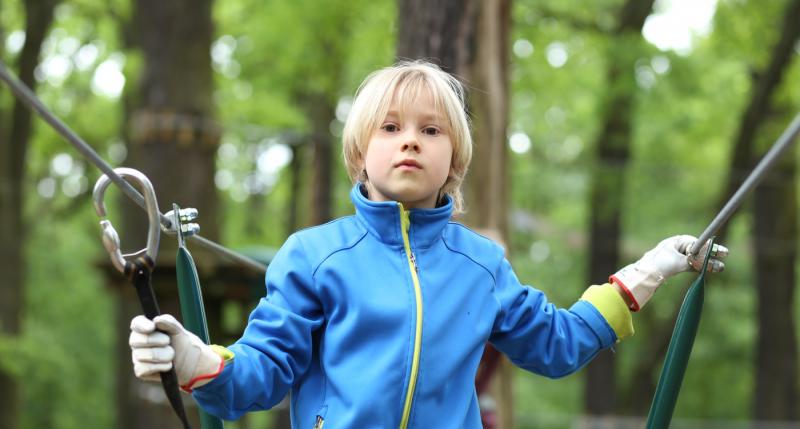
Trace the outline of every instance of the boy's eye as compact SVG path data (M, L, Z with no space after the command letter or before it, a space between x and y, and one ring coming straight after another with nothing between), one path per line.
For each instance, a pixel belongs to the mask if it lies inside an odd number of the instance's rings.
M384 131L391 132L395 132L399 130L399 129L396 124L389 123L382 125L382 127L381 127Z

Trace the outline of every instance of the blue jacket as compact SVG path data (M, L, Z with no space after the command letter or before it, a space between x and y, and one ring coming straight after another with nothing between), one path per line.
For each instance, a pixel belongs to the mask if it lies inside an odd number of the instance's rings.
M386 428L481 428L474 378L487 340L519 366L547 377L560 377L576 371L602 349L615 343L617 335L594 305L581 299L567 311L550 304L540 290L520 284L500 246L451 220L452 203L433 209L404 210L399 203L368 201L357 184L350 193L357 214L293 234L273 259L266 276L267 293L252 313L242 338L229 348L236 356L216 379L193 392L196 400L206 411L226 419L236 419L245 412L271 408L290 392L292 426L298 428Z

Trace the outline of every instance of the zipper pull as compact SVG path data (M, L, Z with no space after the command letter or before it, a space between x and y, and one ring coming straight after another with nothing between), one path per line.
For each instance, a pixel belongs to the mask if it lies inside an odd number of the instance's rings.
M314 428L315 429L322 429L324 424L324 420L322 416L318 415L317 414Z

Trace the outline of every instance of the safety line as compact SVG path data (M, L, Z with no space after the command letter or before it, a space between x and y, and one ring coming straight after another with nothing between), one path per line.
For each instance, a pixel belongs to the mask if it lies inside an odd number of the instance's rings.
M701 235L691 248L690 253L695 254L699 251L701 246L712 236L716 234L717 230L725 223L738 208L744 199L763 179L770 168L774 165L777 160L789 147L795 138L800 132L800 113L798 113L790 124L734 194Z
M36 112L86 158L105 174L132 200L143 209L145 209L144 197L130 184L115 173L112 167L104 160L83 140L64 123L51 112L33 92L30 88L9 73L4 63L0 60L0 80L6 83L13 93L31 109ZM242 265L262 273L266 273L266 265L214 242L199 235L191 235L187 239L211 251L226 257ZM160 221L163 228L168 231L172 229L172 220L159 212Z

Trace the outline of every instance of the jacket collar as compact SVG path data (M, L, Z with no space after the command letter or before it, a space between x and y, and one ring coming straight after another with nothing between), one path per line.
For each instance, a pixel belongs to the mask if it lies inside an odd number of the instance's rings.
M370 201L366 196L366 190L360 181L352 189L350 195L356 210L356 217L368 230L372 234L382 242L394 245L403 245L401 229L401 204L395 201L385 202ZM408 209L410 223L409 232L409 239L412 247L428 247L441 237L444 229L451 217L453 209L453 204L449 196L445 196L446 202L441 206L430 209Z

